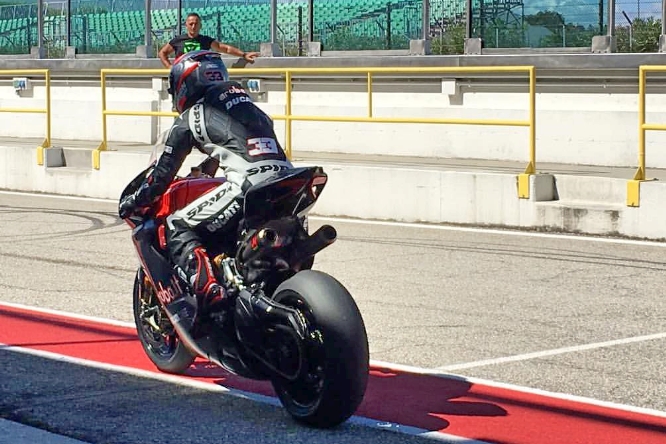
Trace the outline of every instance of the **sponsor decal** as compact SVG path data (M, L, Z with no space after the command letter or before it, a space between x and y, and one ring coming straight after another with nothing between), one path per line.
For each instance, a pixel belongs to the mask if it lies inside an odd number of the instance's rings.
M204 142L205 138L203 134L203 126L202 120L203 110L201 105L197 104L192 108L194 117L193 125L194 129L194 135L196 140L200 142Z
M234 201L231 205L222 212L214 221L209 224L206 228L209 232L214 232L218 230L224 226L226 222L230 220L234 216L241 210L241 206L238 202Z
M170 285L166 287L160 282L158 282L157 287L157 297L160 302L164 305L168 305L182 294L183 292L179 282L176 276L172 276Z
M200 203L194 208L188 211L187 216L188 218L192 218L201 212L205 208L212 205L221 199L225 194L231 190L231 184L227 182L225 188L223 188L219 191L213 196L206 200Z
M233 85L228 89L224 92L222 92L219 96L219 100L222 101L226 100L229 96L229 95L240 94L247 94L245 90L242 88L238 88L237 86Z
M267 165L263 165L260 167L254 167L246 170L248 176L270 172L277 172L289 169L288 165L280 164L269 164Z
M247 144L249 148L247 153L251 156L256 156L270 154L278 154L278 149L277 142L272 138L261 137L259 138L253 138L247 139Z
M228 111L234 106L239 104L240 103L252 103L252 100L247 96L239 96L241 97L236 97L226 102L225 107L226 111Z

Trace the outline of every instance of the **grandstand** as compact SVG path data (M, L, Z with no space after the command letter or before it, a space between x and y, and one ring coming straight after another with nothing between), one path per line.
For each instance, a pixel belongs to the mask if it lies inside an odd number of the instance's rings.
M422 0L314 0L314 41L321 41L325 50L386 49L408 48L409 40L420 38L422 28ZM72 0L72 43L79 53L133 53L135 47L144 43L145 16L143 0ZM197 11L203 18L202 33L247 50L257 50L262 42L270 42L270 0L199 0L184 2L184 13ZM0 53L28 53L37 41L37 16L36 5L0 6ZM278 43L288 53L298 46L299 36L307 36L307 0L278 0ZM64 1L49 1L45 19L45 37L48 56L55 57L64 52L66 29L66 9ZM177 0L153 0L151 15L153 39L157 48L177 33ZM431 0L430 35L439 35L453 24L465 23L465 0ZM475 17L481 18L481 29L484 21L494 20L500 13L507 13L522 6L522 0L474 0Z

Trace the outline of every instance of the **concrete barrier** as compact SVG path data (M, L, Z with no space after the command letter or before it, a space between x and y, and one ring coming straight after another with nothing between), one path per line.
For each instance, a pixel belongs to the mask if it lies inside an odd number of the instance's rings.
M666 183L653 181L641 183L641 206L636 208L624 205L626 179L544 174L531 175L531 199L517 198L517 176L513 174L478 172L450 171L426 167L398 166L387 167L312 161L307 163L321 165L329 175L329 182L313 213L319 215L412 222L466 224L478 226L513 227L659 239L666 238L666 213L663 206L666 201ZM150 152L102 151L101 168L97 170L82 168L52 167L62 154L56 149L47 150L46 166L37 166L34 160L36 150L23 147L0 146L0 188L6 189L112 199L117 199L125 185L149 163ZM203 159L203 155L196 153L189 156L179 174L186 175L190 167Z

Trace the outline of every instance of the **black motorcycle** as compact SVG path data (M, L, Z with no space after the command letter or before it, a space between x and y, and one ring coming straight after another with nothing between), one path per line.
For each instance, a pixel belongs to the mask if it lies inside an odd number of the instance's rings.
M327 181L327 176L321 167L305 167L278 172L271 179L250 188L241 198L242 219L233 236L207 241L205 245L219 279L228 284L229 308L221 312L197 315L193 325L185 325L178 313L184 308L197 311L197 302L182 271L170 261L166 249L164 226L166 216L224 182L224 178L176 178L161 198L143 214L125 219L132 229L132 237L141 262L135 278L133 301L134 316L139 338L148 357L163 372L183 374L199 356L235 374L247 378L270 381L285 409L298 421L316 427L326 428L338 425L353 415L363 399L368 379L369 365L368 341L363 319L353 298L341 283L326 273L311 270L314 255L335 241L337 233L331 225L323 225L311 235L307 232L306 216L320 195ZM123 192L121 198L134 192L153 168L153 164L134 179Z

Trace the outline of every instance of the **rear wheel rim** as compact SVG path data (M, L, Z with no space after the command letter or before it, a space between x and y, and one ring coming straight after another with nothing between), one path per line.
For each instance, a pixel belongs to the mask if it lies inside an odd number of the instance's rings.
M310 307L300 294L290 290L285 290L286 295L280 298L280 303L298 310L305 319L310 337L306 340L304 349L305 355L301 356L302 364L302 370L297 380L291 381L281 378L277 381L278 389L283 399L291 406L292 413L298 416L307 416L317 409L321 401L325 386L325 364L324 337L320 330L316 328L316 321Z

